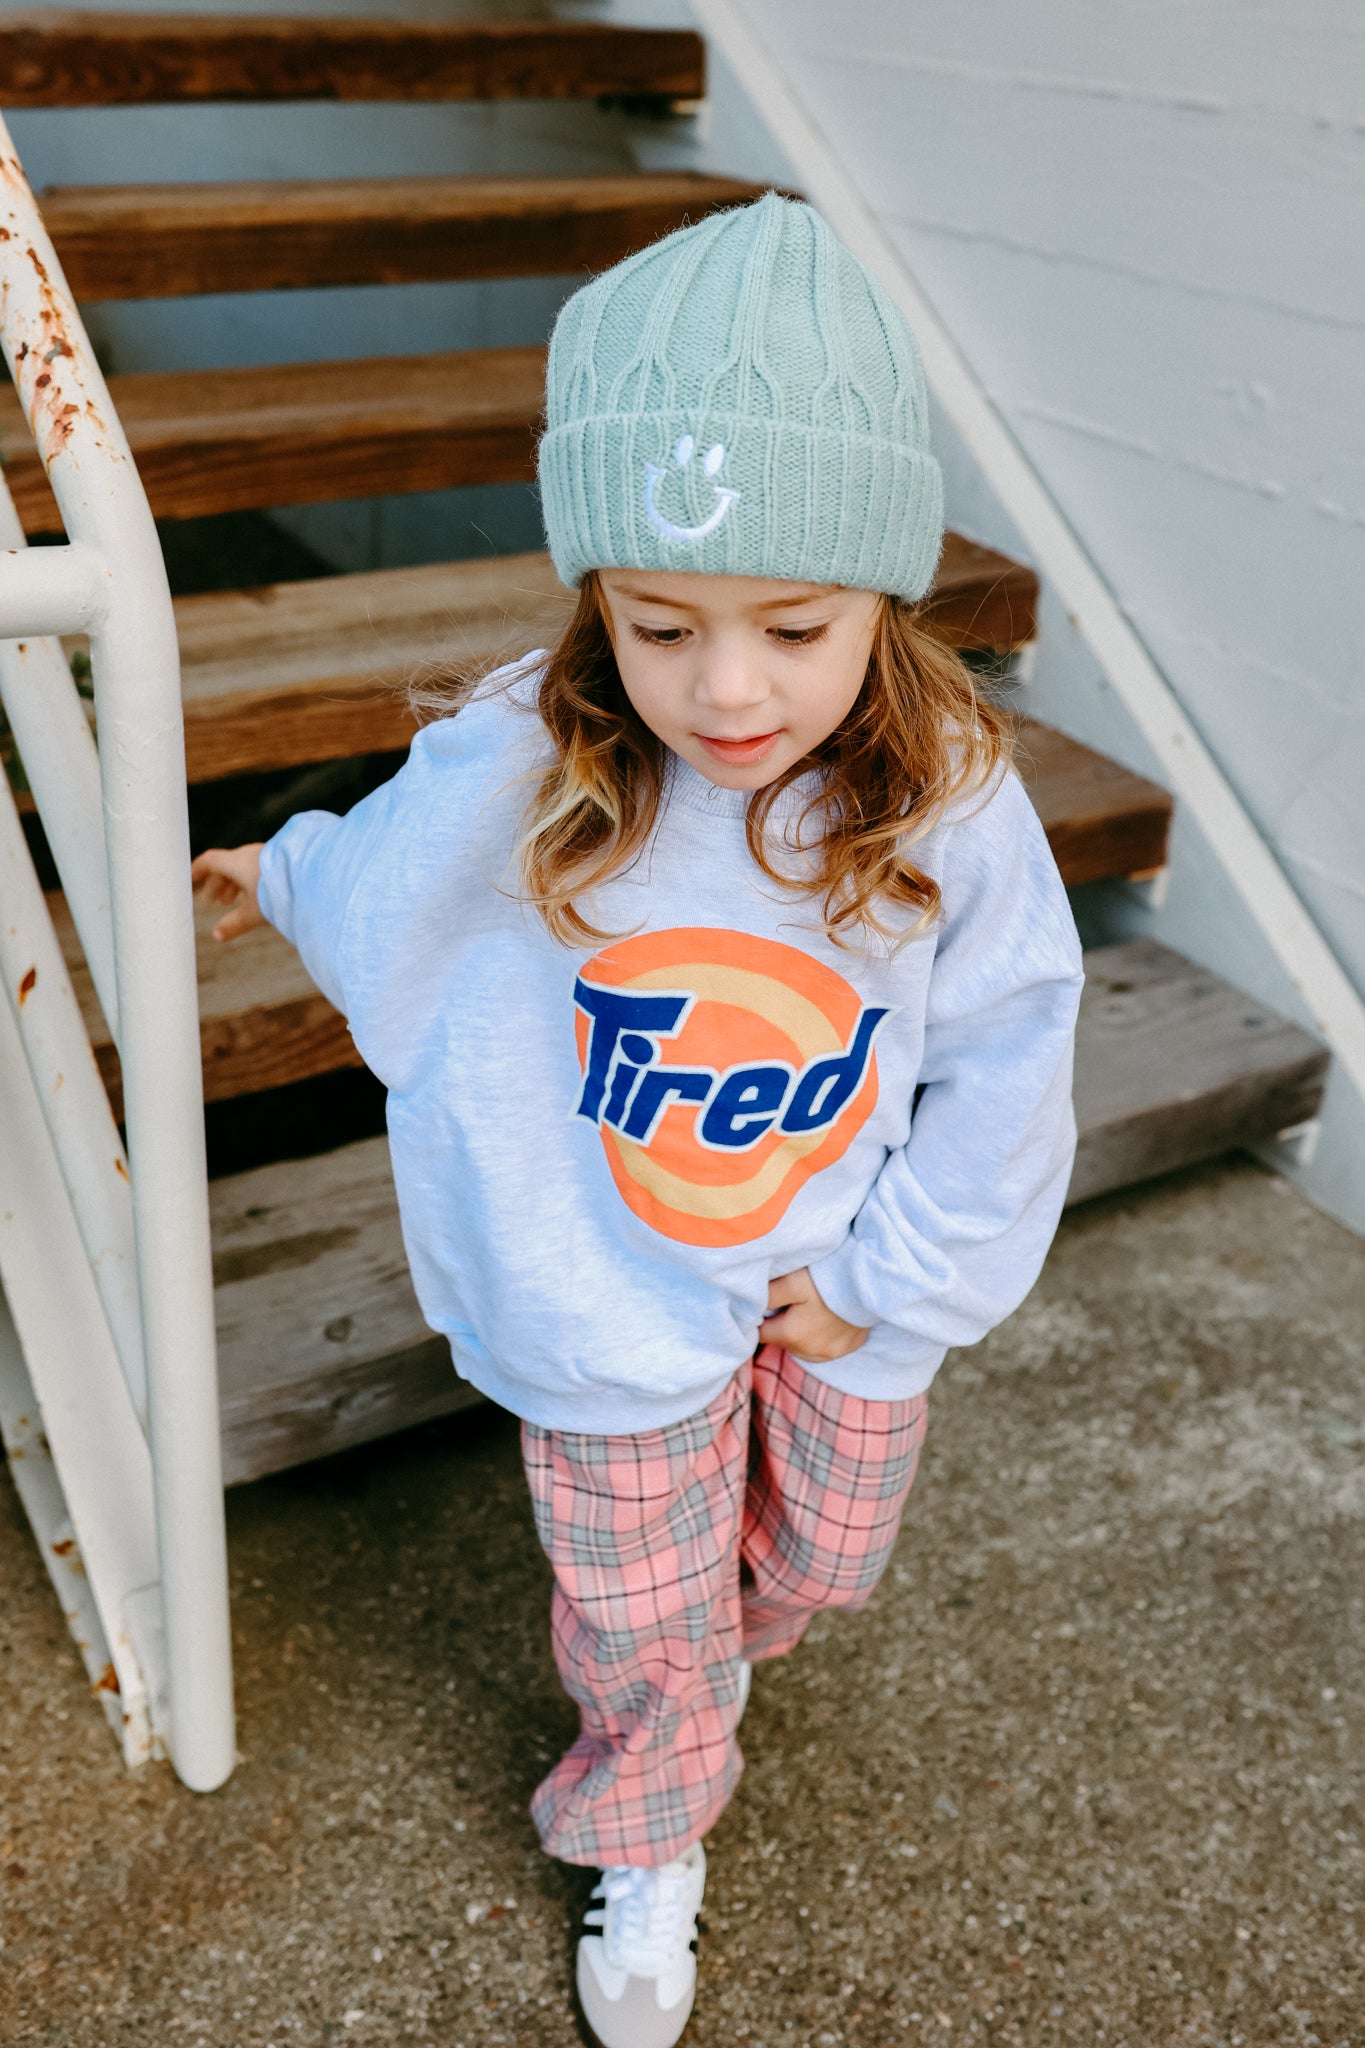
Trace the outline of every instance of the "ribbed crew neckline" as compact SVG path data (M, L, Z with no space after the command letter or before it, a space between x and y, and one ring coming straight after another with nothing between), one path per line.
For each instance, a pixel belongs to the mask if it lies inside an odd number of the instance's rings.
M666 802L711 818L744 819L750 799L755 792L729 789L714 784L696 768L670 750L668 754L668 772L665 787ZM770 817L780 819L800 811L821 790L823 778L818 770L812 770L799 777L778 795L771 808Z

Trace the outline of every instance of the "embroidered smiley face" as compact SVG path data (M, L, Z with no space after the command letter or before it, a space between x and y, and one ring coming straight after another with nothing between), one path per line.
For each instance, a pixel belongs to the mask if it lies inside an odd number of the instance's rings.
M695 544L705 539L719 528L742 494L736 489L713 481L715 504L707 518L697 525L685 526L670 520L660 509L657 499L658 487L668 473L665 465L647 461L644 494L644 508L651 526L664 538L674 542ZM688 433L678 441L673 451L673 461L680 472L686 472L696 456L696 441ZM714 481L724 463L727 451L723 444L717 442L702 457L702 467L706 476Z

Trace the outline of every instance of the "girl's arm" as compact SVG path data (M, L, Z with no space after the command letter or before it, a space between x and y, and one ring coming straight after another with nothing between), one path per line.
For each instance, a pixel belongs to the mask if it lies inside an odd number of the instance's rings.
M403 1002L385 979L386 950L393 933L430 918L438 929L464 903L480 852L469 843L489 806L489 786L515 785L528 735L533 749L538 730L493 676L484 695L452 718L438 720L419 731L400 771L341 816L318 810L297 813L264 845L205 853L194 865L194 880L211 900L233 904L218 928L220 938L233 937L263 918L293 944L316 986L366 1037L365 1058L387 1082L392 1044L376 1040L376 986L380 993L379 1014L401 1020ZM389 907L382 918L362 913L370 881Z
M373 849L366 826L387 795L387 785L342 817L323 811L297 812L263 848L257 898L263 915L296 949L315 984L344 1015L348 1013L342 955L345 918L356 883Z
M296 948L309 975L332 1004L348 1017L355 990L355 968L346 951L347 917L358 884L391 827L409 769L406 765L392 780L378 788L342 816L321 810L296 813L257 853L255 901L261 918L272 925Z
M1036 815L1016 777L1010 776L983 810L949 827L944 880L944 919L929 986L920 1092L907 1145L890 1155L843 1245L811 1270L820 1297L836 1315L853 1324L891 1324L928 1349L975 1343L1015 1308L1034 1284L1060 1216L1076 1147L1071 1085L1073 1041L1082 977L1079 943L1065 892Z

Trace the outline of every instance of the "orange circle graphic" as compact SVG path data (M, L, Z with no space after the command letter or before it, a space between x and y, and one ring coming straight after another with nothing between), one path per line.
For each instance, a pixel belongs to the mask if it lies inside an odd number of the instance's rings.
M864 1015L864 1002L851 985L826 965L791 946L732 930L698 927L644 934L613 943L580 969L580 981L591 989L688 997L679 1028L654 1035L649 1066L721 1077L734 1068L786 1068L795 1079L811 1062L845 1054ZM707 1144L701 1135L705 1102L665 1095L651 1129L634 1138L593 1110L616 1188L633 1213L663 1235L679 1242L719 1248L751 1242L774 1228L808 1179L842 1157L874 1108L878 1093L876 1055L871 1051L861 1081L840 1111L819 1128L784 1132L771 1124L753 1143ZM592 1021L581 1004L575 1017L579 1063L587 1077Z

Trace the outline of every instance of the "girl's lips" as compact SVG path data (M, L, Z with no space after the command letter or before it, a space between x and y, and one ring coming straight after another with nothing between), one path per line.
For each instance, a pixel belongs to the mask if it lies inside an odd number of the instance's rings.
M764 759L777 744L781 736L780 730L741 740L730 740L714 738L701 734L695 735L704 747L718 760L730 764L746 764Z

